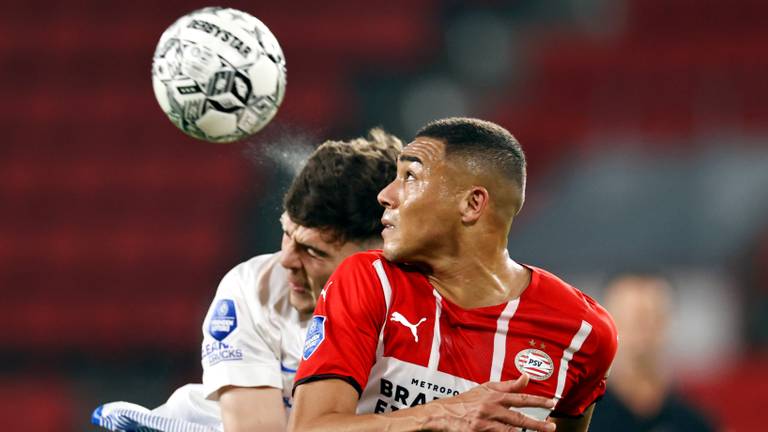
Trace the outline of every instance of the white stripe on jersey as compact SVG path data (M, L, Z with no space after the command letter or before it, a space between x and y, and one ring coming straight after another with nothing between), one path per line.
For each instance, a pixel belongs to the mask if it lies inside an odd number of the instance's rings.
M378 276L381 283L387 309L385 316L388 316L388 312L391 302L392 293L392 289L388 279L382 263L380 259L378 259L372 263Z
M434 326L433 337L428 367L429 370L436 371L438 367L440 358L440 346L441 342L440 323L442 304L442 298L437 290L433 289L433 293L435 300L436 308L435 306Z
M592 326L587 322L582 320L580 328L573 337L569 347L564 352L560 364L557 381L555 396L556 403L561 399L565 384L570 360L573 358L574 354L580 350L584 342L591 332Z
M382 287L386 308L384 323L381 328L379 336L379 341L377 347L377 358L381 358L383 355L383 346L384 348L383 340L384 330L387 324L387 318L389 315L389 310L391 305L392 289L380 259L377 259L373 264Z
M497 321L497 329L494 337L493 356L492 364L490 374L490 381L500 381L506 355L507 335L509 326L509 322L515 313L519 303L519 298L518 298L507 303L505 308L500 315Z

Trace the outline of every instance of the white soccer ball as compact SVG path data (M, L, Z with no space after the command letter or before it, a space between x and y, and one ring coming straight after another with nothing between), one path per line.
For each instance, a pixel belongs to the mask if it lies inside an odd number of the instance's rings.
M162 109L176 126L192 137L213 142L232 142L243 138L260 130L274 117L285 93L286 81L285 59L276 38L260 20L244 12L232 8L209 7L189 13L177 20L162 34L153 58L152 78L155 95Z

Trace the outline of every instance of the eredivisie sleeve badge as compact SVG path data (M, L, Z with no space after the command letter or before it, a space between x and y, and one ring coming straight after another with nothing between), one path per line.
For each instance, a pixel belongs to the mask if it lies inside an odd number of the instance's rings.
M236 308L233 300L229 299L221 299L214 307L212 315L209 324L209 332L213 338L221 342L237 328L237 319Z

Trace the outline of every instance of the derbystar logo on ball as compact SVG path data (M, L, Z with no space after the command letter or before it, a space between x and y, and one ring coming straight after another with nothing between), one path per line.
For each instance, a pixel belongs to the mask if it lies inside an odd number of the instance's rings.
M174 125L192 137L213 142L230 142L239 140L259 131L274 117L284 97L286 82L286 66L282 51L275 37L260 20L244 12L231 8L209 7L192 12L180 18L162 34L153 58L152 77L154 93L160 106Z

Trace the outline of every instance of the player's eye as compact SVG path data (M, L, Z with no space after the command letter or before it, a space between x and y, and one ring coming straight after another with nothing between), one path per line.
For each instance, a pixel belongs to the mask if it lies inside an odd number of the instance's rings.
M404 178L406 181L415 180L415 176L412 171L409 170L405 172Z
M305 250L308 255L314 258L323 258L324 254L311 247L306 247Z

